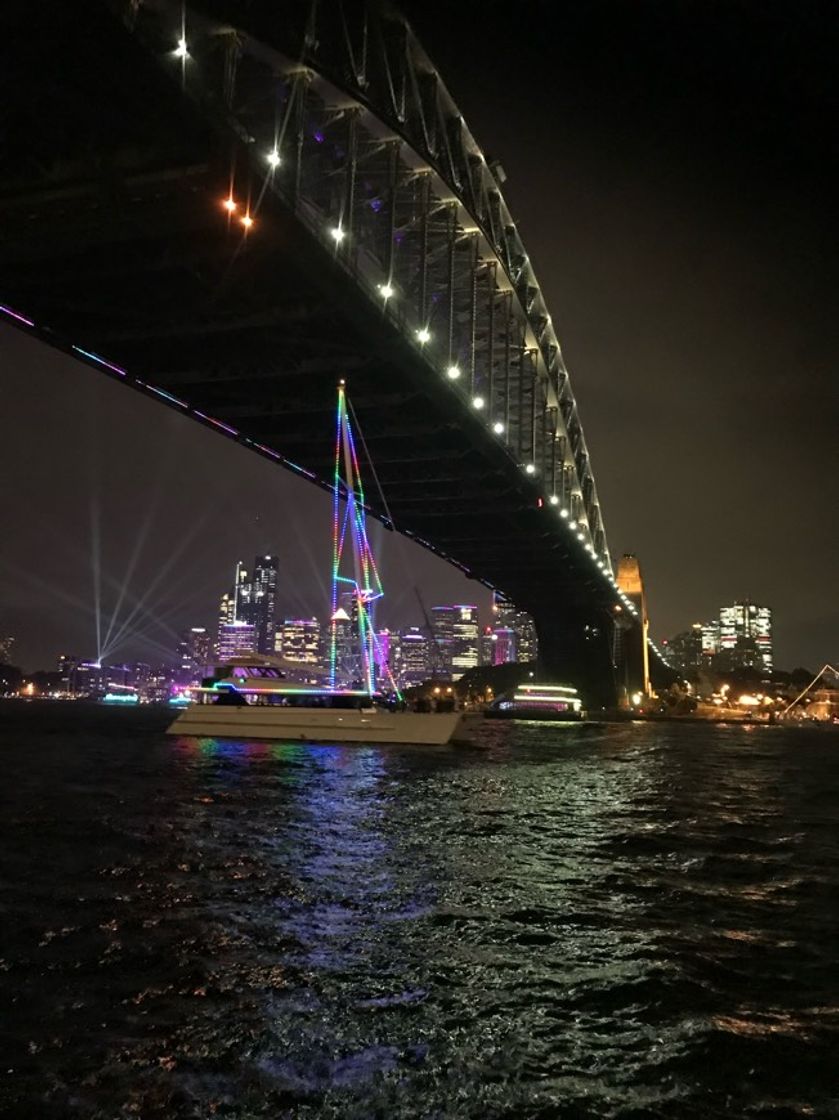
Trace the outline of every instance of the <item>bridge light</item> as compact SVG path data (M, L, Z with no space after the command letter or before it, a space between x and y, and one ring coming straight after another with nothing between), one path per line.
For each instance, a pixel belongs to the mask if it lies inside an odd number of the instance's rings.
M563 507L560 512L561 516L566 519L570 516L569 511L567 508Z
M536 471L536 466L532 463L527 463L525 466L525 470L528 475L533 475Z
M330 231L330 235L338 246L345 238L346 234L340 225L333 227Z
M556 494L552 494L549 498L550 504L556 506L560 500Z
M276 148L275 148L266 154L266 159L269 165L273 170L280 166L281 158Z
M576 528L576 521L572 519L569 523L569 528L573 530Z
M243 227L248 230L254 225L254 219L248 214L244 214L240 220Z
M493 424L492 429L495 434L499 435L503 434L505 429L504 425L501 421L497 421Z
M187 43L185 37L179 37L178 44L174 52L175 57L183 60L187 59L189 55Z
M577 539L581 541L585 540L584 539L584 534L578 531L577 535Z
M236 211L237 207L237 203L233 198L229 196L224 200L222 204L227 211L231 214Z
M472 398L472 404L475 409L480 410L485 407L485 399L479 395Z
M416 331L416 336L419 342L424 345L431 340L431 333L425 326Z
M394 295L394 290L390 283L380 284L378 289L383 299L387 300Z
M461 371L459 367L455 364L450 364L447 369L447 375L449 379L454 380L459 379L461 375Z

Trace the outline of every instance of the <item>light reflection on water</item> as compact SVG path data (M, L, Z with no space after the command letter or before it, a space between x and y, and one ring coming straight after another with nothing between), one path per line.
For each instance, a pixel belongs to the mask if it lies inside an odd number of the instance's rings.
M74 710L59 728L32 709L0 724L8 806L0 822L5 940L0 984L13 1009L0 1026L4 1057L0 1102L20 1116L441 1117L775 1117L837 1114L832 1057L839 1017L836 1009L839 746L836 737L784 731L638 725L610 728L489 727L481 749L371 748L163 737L148 713Z

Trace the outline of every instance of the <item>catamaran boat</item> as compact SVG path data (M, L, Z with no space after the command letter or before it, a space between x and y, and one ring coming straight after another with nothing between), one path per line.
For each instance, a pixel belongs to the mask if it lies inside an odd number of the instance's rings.
M299 667L270 656L236 653L194 692L196 702L182 710L168 730L170 734L338 743L439 745L468 738L482 717L453 711L408 711L383 656L373 623L374 603L384 594L366 532L364 496L343 380L339 383L333 503L332 604L328 685L315 686L292 679ZM355 633L350 667L338 663L346 653L348 628ZM350 614L341 604L342 599L350 603Z

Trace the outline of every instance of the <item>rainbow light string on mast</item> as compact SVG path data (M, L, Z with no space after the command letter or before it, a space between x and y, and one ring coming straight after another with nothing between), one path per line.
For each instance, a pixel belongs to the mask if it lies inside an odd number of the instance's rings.
M351 591L355 610L363 682L369 694L376 690L376 666L382 662L381 649L373 626L372 606L384 594L382 584L366 532L365 498L353 433L348 411L345 385L342 380L338 386L333 493L333 536L330 641L330 687L336 688L338 664L339 593L342 586ZM385 669L391 688L399 694L389 667L385 663ZM344 574L343 567L349 564L347 550L351 554L352 574Z

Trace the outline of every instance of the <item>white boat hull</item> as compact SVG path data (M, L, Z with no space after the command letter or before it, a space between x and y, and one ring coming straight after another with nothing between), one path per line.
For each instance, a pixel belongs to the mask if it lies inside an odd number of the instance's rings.
M196 704L183 710L167 730L168 734L194 736L336 743L443 745L451 741L468 740L482 717L460 713L432 713L390 712L385 710L325 709L257 705L240 707L206 704Z

